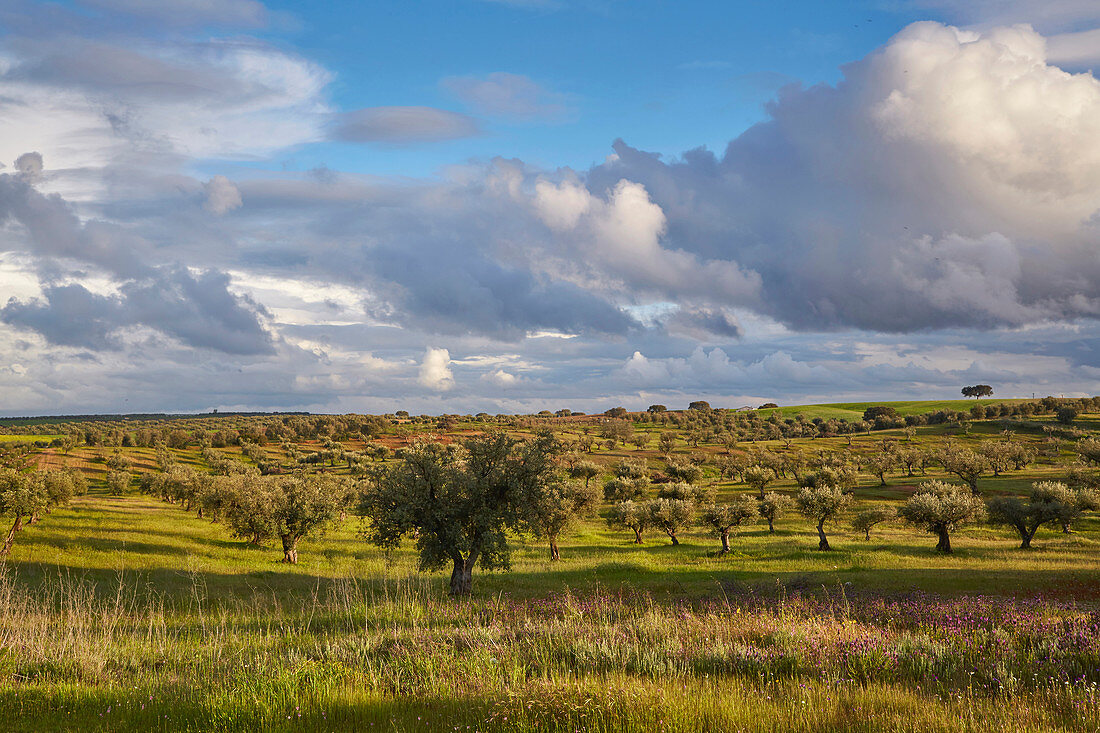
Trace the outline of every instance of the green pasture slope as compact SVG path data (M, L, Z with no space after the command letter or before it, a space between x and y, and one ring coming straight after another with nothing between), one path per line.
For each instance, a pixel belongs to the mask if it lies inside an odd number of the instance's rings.
M25 435L10 435L0 434L0 443L10 442L23 443L33 443L37 441L44 441L49 442L61 437L63 437L59 434L47 434Z
M801 414L810 419L819 417L823 419L845 419L849 421L861 420L866 409L873 406L891 406L902 416L921 414L943 410L967 411L976 404L986 405L1021 402L1025 400L1017 399L1000 399L993 398L978 400L970 399L919 401L882 401L812 404L763 409L757 411L764 416L777 411L785 418Z

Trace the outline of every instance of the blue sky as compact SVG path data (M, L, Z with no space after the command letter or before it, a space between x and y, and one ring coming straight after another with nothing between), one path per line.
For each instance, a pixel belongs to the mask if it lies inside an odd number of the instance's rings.
M719 151L734 136L762 118L763 105L785 84L835 83L841 66L882 44L901 27L928 14L905 8L884 9L877 2L725 2L467 3L443 2L381 3L334 2L303 5L299 3L269 4L288 15L270 36L287 47L323 63L336 77L330 88L333 102L345 109L381 105L425 105L465 112L464 104L439 83L447 77L488 74L503 70L535 79L567 109L549 119L488 119L482 137L437 143L425 148L341 145L308 146L285 159L294 169L338 162L342 168L376 174L431 176L440 166L470 158L515 157L547 167L566 166L582 169L602 161L617 137L645 150L671 154L702 146Z
M965 383L989 383L1000 396L1095 393L1100 374L1100 85L1100 7L1092 0L869 0L862 2L701 2L520 0L382 3L171 0L9 0L0 14L0 414L230 409L463 412L685 404L700 397L718 405L954 396Z

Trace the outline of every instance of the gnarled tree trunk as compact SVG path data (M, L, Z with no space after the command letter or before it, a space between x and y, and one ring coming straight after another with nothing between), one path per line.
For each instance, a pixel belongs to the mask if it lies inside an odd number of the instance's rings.
M472 556L464 559L459 555L454 557L453 562L453 568L450 581L449 592L450 596L466 596L471 594L472 590L472 572L476 556Z
M560 560L560 555L556 540L556 537L551 537L549 542L550 546L550 557L551 561L556 561Z
M722 553L730 553L730 547L729 540L730 530L726 529L721 532Z
M0 556L7 556L10 552L16 532L22 529L22 515L16 515L15 520L9 532L5 542L0 552Z
M1031 542L1038 528L1038 524L1032 527L1023 526L1019 527L1021 538L1021 549L1031 549Z
M822 519L817 525L817 529L819 537L819 550L825 551L832 550L823 528L825 519Z
M936 548L939 551L945 553L952 553L949 534L946 529L939 529L937 532L939 539Z
M284 551L284 557L283 562L291 564L296 564L298 559L296 547L298 540L298 538L287 535L283 535L281 538Z

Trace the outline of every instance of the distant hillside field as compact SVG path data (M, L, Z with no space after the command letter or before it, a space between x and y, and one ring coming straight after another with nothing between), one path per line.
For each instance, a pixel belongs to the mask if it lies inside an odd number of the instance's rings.
M975 404L987 405L1024 402L1020 399L994 399L979 400L970 399L917 401L877 401L815 404L764 409L757 411L763 414L778 412L784 417L793 417L801 413L810 419L820 417L824 419L841 418L851 421L861 419L865 410L870 407L878 405L892 406L902 416L920 414L948 409L960 411L968 410Z

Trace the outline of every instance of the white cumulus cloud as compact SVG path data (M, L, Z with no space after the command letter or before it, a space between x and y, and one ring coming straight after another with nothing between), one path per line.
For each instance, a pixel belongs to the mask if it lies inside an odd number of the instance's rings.
M418 374L418 381L423 386L436 391L446 391L452 389L455 385L453 373L449 366L451 361L449 351L444 348L427 347Z

